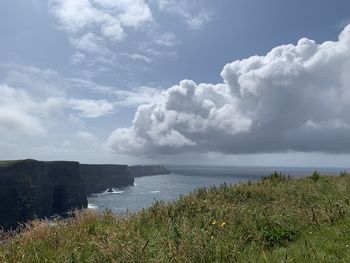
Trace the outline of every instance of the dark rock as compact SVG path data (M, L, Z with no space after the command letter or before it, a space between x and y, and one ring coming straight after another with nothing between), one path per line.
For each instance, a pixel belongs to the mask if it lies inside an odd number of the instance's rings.
M0 225L7 229L16 227L18 223L37 218L49 217L55 214L64 214L70 210L83 208L87 208L87 201L83 182L80 176L78 162L67 162L63 161L49 162L44 162L33 160L22 160L11 162L0 162L0 198L1 202L0 211Z
M85 164L80 164L80 171L81 175L85 182L85 188L88 195L105 191L106 189L110 189L114 187L123 187L133 185L134 181L134 177L130 176L127 169L127 165L114 165L106 164L108 165Z
M144 166L139 165L135 166L130 166L129 165L128 170L131 176L136 177L146 176L155 175L159 175L168 174L172 173L169 170L162 166L156 165L150 165Z

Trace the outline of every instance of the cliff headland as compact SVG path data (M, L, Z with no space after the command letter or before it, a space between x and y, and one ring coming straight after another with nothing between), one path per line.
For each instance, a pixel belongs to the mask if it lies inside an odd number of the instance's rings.
M133 185L134 181L134 177L129 174L128 170L127 165L102 165L84 164L80 164L80 172L85 184L85 189L88 196L94 193L98 193L110 188L117 187L123 187Z
M27 160L5 161L0 161L0 199L2 203L0 207L0 226L5 229L16 228L19 223L38 218L50 217L54 215L66 215L69 210L87 208L87 196L96 193L102 192L108 189L120 187L131 186L134 184L134 177L148 175L170 173L164 167L158 166L137 166L129 168L125 165L98 164L80 164L76 162L59 161L47 162L28 159Z
M136 177L148 176L153 175L157 175L170 174L171 172L166 168L162 166L158 165L137 165L133 166L129 166L128 169L128 170L131 176Z
M21 222L36 218L48 217L57 214L63 214L72 209L78 209L87 207L87 201L84 184L80 175L78 162L54 161L56 162L44 162L33 160L23 160L19 161L0 162L0 198L1 202L0 211L0 225L5 228L16 227L18 222Z

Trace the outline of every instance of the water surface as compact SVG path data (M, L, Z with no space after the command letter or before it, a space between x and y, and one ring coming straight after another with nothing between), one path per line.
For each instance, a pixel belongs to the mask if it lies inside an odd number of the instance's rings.
M235 184L237 183L257 180L264 176L271 174L275 170L281 171L294 177L309 176L315 168L309 167L242 167L216 166L166 166L172 173L168 175L160 175L135 178L134 186L122 188L114 188L112 193L103 193L97 194L89 198L89 207L102 211L107 208L112 210L117 213L124 213L128 210L133 212L151 206L157 200L169 201L176 200L180 195L184 195L199 187L203 187L224 184ZM323 168L317 170L324 174L334 175L339 174L340 170L345 170L342 168Z

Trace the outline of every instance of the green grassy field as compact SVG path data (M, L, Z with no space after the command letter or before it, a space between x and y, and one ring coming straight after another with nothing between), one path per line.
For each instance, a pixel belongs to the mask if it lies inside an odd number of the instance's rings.
M309 178L292 180L277 173L258 182L232 186L225 185L208 189L199 189L175 202L168 204L156 203L149 209L123 217L118 216L108 211L101 215L91 211L76 213L75 218L67 221L59 221L51 225L44 221L34 221L18 234L11 238L2 242L0 246L0 262L175 262L350 262L350 177L343 172L342 176L320 176L316 174Z

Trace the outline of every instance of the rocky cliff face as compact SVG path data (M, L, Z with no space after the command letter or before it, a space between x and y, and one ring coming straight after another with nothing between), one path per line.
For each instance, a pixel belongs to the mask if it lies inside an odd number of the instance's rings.
M130 166L129 165L128 170L131 176L136 177L147 176L151 175L155 175L170 174L171 172L163 166L155 165L143 166L140 165L136 166Z
M80 164L80 171L81 175L85 182L85 186L86 192L89 195L93 193L98 193L110 188L117 187L123 187L133 185L134 181L134 177L130 176L127 169L127 165L102 165Z
M38 217L48 217L57 214L63 214L71 209L87 207L87 201L83 182L80 175L78 162L44 162L32 160L24 160L0 165L0 198L1 202L0 211L0 225L7 229L12 227L16 227L18 222L23 222Z
M63 214L73 209L87 208L87 195L104 191L109 188L133 185L135 177L170 173L167 169L161 166L137 166L127 167L127 165L96 165L80 164L77 162L57 161L53 162L45 162L33 160L20 160L22 161L4 162L0 162L0 225L5 229L14 228L20 223L36 218L50 217L55 214Z

